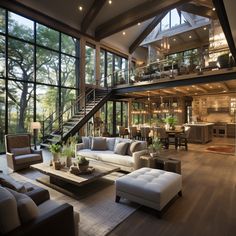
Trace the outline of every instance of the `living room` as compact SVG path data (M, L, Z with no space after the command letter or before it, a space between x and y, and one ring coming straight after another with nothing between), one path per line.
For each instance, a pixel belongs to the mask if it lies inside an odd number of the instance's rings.
M185 0L151 1L132 0L128 2L100 0L77 0L66 4L62 1L4 1L0 1L0 147L1 193L17 204L17 210L1 200L1 235L82 235L141 235L145 234L176 235L234 235L236 231L234 222L235 196L234 186L235 172L235 135L236 87L234 80L235 72L235 44L233 16L231 10L233 1L189 1ZM25 204L19 206L18 198L27 198L31 205L31 220L27 214L29 210ZM2 220L7 213L15 219L9 224L8 217Z

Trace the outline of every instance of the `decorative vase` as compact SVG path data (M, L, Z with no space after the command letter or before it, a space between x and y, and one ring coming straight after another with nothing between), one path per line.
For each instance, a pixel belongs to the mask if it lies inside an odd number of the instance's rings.
M56 170L60 170L61 169L61 165L60 161L53 161L53 166L55 169Z
M71 157L67 157L66 160L66 166L69 168L72 164L72 158Z
M59 153L53 153L53 162L57 162L59 159Z

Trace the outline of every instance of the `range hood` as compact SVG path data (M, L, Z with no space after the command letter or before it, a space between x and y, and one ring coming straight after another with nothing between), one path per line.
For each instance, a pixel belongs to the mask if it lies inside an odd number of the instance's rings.
M229 113L229 107L221 107L217 108L207 108L207 112L210 113Z

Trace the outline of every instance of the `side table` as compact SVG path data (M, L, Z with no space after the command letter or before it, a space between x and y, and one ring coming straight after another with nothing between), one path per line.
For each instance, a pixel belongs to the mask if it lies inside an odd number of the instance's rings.
M152 157L148 154L140 157L140 158L142 162L142 167L146 167L160 169L176 173L181 174L181 161L173 158L168 158L156 156Z

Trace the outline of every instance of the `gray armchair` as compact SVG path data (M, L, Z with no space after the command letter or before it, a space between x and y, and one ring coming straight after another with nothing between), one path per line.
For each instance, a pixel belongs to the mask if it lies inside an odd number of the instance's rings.
M38 163L43 162L42 154L42 150L32 150L31 147L31 135L29 134L8 134L10 135L5 135L5 142L7 161L8 167L16 171L21 169L28 168L30 165Z

